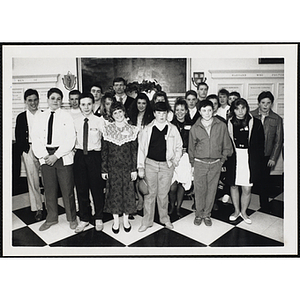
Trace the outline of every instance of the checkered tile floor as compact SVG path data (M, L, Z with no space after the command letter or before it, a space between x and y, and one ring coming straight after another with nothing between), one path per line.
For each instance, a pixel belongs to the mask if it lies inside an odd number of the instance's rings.
M76 234L69 227L61 200L59 207L59 223L53 226L48 230L42 232L38 230L40 226L44 221L45 214L42 221L36 222L29 206L22 207L18 203L28 202L28 193L12 197L15 203L12 215L12 247L39 247L109 247L109 249L127 247L131 248L152 247L209 247L213 248L222 247L284 247L283 224L283 194L278 195L270 202L271 212L266 213L260 209L257 195L252 194L251 202L247 212L252 221L251 225L246 224L240 217L234 222L230 222L228 219L234 209L231 203L225 204L218 200L219 209L212 212L212 226L207 228L203 222L200 226L193 225L194 215L192 208L192 201L187 199L183 200L182 211L183 217L179 219L175 214L170 217L174 227L173 231L166 229L158 222L158 215L156 211L154 226L142 233L138 232L141 222L142 212L138 213L131 222L132 230L127 234L121 226L119 234L114 234L111 229L113 221L111 215L105 213L103 232L97 232L91 224L81 233Z

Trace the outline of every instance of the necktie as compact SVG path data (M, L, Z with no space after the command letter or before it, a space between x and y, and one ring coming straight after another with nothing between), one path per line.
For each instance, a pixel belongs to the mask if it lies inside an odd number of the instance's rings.
M84 155L87 155L88 153L88 120L90 119L86 118L84 119L83 132L83 151Z
M47 143L49 145L51 145L52 141L52 137L53 125L54 113L56 112L52 111L51 110L51 114L50 117L48 121L48 128Z
M121 97L120 96L119 100L122 104L123 102L123 98Z

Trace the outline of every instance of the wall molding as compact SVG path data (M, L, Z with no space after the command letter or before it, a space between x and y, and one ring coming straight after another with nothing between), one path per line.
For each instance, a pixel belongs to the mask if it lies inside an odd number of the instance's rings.
M58 80L59 74L50 74L46 75L21 75L13 76L12 81L13 84L33 83L55 82L59 81Z
M283 78L284 76L284 70L209 70L213 79L231 78Z

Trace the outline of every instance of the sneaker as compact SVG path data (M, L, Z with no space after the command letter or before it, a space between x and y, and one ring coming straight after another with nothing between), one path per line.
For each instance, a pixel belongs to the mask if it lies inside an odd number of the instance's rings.
M95 227L96 231L102 231L104 227L103 221L100 219L101 220L96 220L95 223Z
M194 225L199 226L200 226L202 222L202 218L200 217L195 217L194 221Z
M204 218L204 224L207 226L212 226L212 222L210 216L209 218L208 216Z
M78 225L75 230L75 233L79 233L83 231L85 227L87 227L89 224L89 222L80 221Z

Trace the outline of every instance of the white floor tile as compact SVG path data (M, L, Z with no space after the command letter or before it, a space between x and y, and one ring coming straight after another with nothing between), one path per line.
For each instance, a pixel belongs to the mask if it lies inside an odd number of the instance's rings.
M40 222L35 223L29 226L36 234L48 244L50 244L58 241L73 235L75 234L74 230L70 229L69 224L69 223L66 219L66 214L63 214L58 216L58 224L51 226L48 230L44 231L39 231L39 227L45 222L44 220ZM87 228L90 226L93 227L90 224Z
M15 230L26 226L26 224L13 213L12 214L12 230Z
M193 201L191 200L183 200L181 207L186 209L192 211L192 208L191 208L193 204Z
M284 201L284 193L281 193L281 194L275 197L274 199L282 201Z
M25 194L20 194L12 197L12 209L13 211L19 209L24 208L30 206L29 195L28 193L23 193Z
M141 225L142 216L136 215L134 217L135 219L129 221L132 227L130 232L128 233L124 232L122 217L120 219L120 230L118 234L114 234L112 231L113 220L106 222L105 221L103 232L104 232L120 242L126 245L129 245L153 233L162 228L163 228L163 226L156 223L154 223L152 227L148 228L145 232L138 232L138 230Z
M283 229L284 223L283 219L278 219L262 233L262 235L278 241L284 243L284 231Z
M256 210L260 209L260 207L259 196L255 194L251 194L251 200L248 208L256 211Z
M191 214L173 223L174 227L173 230L179 233L198 241L206 245L208 245L233 228L233 225L217 220L212 218L212 226L209 227L205 225L203 220L201 226L195 226L193 222L194 222L195 214Z
M243 221L236 226L242 228L244 229L258 234L262 234L272 225L281 218L267 214L260 212L256 211L258 212L253 213L250 217L252 224L248 224Z

